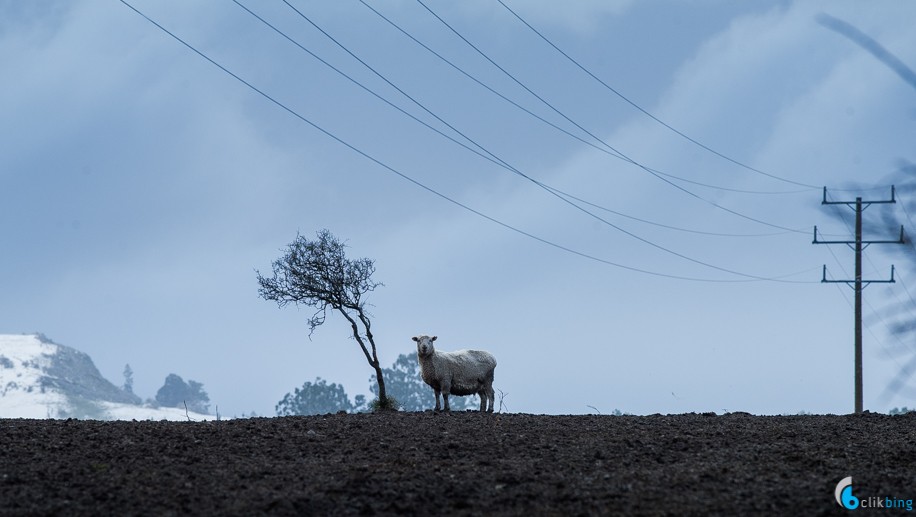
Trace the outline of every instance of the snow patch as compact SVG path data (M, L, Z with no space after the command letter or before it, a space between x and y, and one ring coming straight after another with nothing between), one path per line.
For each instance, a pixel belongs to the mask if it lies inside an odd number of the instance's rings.
M41 334L23 335L0 335L0 418L22 418L39 419L72 418L102 420L152 420L195 421L216 420L215 416L197 413L180 408L164 408L129 403L132 399L140 400L136 396L123 392L101 376L89 356L72 348L53 343Z

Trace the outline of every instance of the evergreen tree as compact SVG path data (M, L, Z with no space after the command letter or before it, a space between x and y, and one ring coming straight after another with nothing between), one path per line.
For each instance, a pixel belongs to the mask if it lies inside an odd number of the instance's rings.
M351 403L342 385L334 383L328 385L326 381L318 377L314 383L306 381L301 388L296 388L292 394L287 393L276 406L277 416L310 415L323 414L354 410L357 406ZM356 399L358 405L364 404L365 396L358 395Z
M169 374L166 379L164 385L157 392L155 399L159 405L167 407L186 407L192 411L207 414L209 409L209 397L203 388L203 384L192 380L187 383L179 376L175 374Z
M133 394L133 372L128 362L125 366L123 373L124 377L124 381L123 390L128 393Z

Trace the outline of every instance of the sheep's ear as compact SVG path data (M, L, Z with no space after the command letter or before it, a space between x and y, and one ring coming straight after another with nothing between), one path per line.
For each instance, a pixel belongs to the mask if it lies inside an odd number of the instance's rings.
M435 341L437 338L437 336L432 336L430 340L431 341Z
M414 336L413 338L412 336L412 340L416 342L420 341L419 340L418 337Z

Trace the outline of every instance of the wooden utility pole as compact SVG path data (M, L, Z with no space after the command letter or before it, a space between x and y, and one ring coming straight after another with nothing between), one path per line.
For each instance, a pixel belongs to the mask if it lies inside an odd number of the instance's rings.
M904 244L904 230L901 224L899 240L872 240L864 241L862 237L862 212L872 204L895 203L895 187L891 186L891 200L863 201L861 197L857 197L854 201L827 201L827 188L824 186L822 205L836 205L843 204L848 206L854 210L856 218L855 223L855 241L830 241L818 240L817 227L814 227L814 237L813 244L847 244L855 251L855 278L851 280L827 280L826 275L826 264L823 269L822 283L845 283L851 286L855 292L855 307L854 379L855 413L861 413L863 409L862 311L862 289L872 283L894 283L894 265L891 266L890 280L862 280L862 252L869 244Z

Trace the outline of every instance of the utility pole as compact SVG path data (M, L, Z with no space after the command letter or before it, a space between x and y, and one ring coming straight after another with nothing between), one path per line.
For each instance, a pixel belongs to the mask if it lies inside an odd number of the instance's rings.
M824 265L822 283L845 283L855 290L855 333L854 356L854 379L855 413L861 413L863 409L863 375L862 342L862 289L872 283L894 283L894 265L891 266L890 280L862 280L862 252L869 244L904 244L904 230L901 224L899 240L873 240L863 241L862 234L862 212L872 204L881 204L896 203L894 186L891 186L891 200L880 200L864 201L860 196L853 201L827 201L827 188L824 186L822 205L846 205L855 211L855 241L830 241L818 240L817 227L814 227L814 237L813 244L845 244L851 247L855 253L855 278L851 280L827 280L826 275L826 265Z

